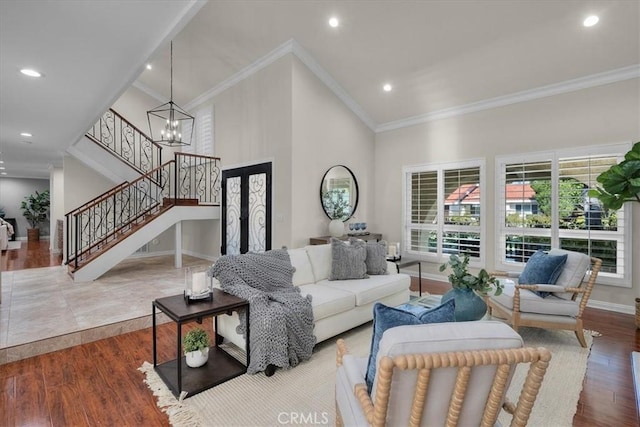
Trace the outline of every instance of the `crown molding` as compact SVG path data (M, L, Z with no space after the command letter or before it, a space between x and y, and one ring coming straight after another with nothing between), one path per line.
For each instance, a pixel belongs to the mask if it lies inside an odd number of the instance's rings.
M210 100L221 93L237 84L286 55L292 52L292 40L288 40L264 56L215 86L194 99L185 105L185 109L189 110Z
M557 95L636 78L640 78L640 63L634 65L561 82L515 93L437 111L381 124L374 129L376 133L403 128L442 119L449 118L490 109Z
M362 108L338 83L300 44L293 39L290 39L282 44L272 51L258 60L186 104L184 109L189 110L212 99L224 91L230 88L288 54L293 54L311 71L355 114L373 131L377 125L373 120Z
M376 123L364 110L339 84L315 59L315 58L296 41L292 39L293 48L293 52L303 64L315 74L343 103L373 131L376 129Z
M149 96L161 103L165 103L169 101L168 99L167 99L158 92L154 90L148 86L136 80L132 85Z

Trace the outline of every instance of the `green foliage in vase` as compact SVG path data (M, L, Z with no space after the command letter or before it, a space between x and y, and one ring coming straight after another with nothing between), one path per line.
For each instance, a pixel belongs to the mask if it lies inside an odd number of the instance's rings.
M323 195L322 202L325 210L332 220L334 219L345 220L350 214L350 202L345 189L334 189L324 192Z
M50 194L48 189L40 193L37 191L30 195L25 197L21 204L21 210L23 211L23 215L33 229L38 228L40 224L45 222L47 220L50 204Z
M626 153L623 161L610 167L607 171L602 172L597 178L597 182L602 184L589 191L589 196L598 198L604 207L611 210L619 210L625 202L634 201L640 203L640 141L635 143L630 151Z
M185 353L186 353L198 350L202 350L209 347L210 344L208 335L204 329L200 328L196 328L189 331L185 336L183 343L183 349Z
M496 297L502 293L503 287L497 279L489 274L485 269L481 269L476 277L468 272L469 255L464 254L462 258L455 254L450 256L448 263L442 264L439 268L440 272L445 271L450 266L452 273L447 277L453 288L462 289L471 289L485 295L489 293L495 288Z

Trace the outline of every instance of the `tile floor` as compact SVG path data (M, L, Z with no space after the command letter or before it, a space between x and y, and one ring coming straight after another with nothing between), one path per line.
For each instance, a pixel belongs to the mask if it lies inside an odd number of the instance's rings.
M97 280L90 282L74 282L67 273L66 267L50 267L2 272L0 314L0 364L5 363L151 326L151 302L157 298L182 293L184 285L184 270L174 268L174 256L161 256L157 257L127 259ZM210 261L183 255L183 266L209 266Z

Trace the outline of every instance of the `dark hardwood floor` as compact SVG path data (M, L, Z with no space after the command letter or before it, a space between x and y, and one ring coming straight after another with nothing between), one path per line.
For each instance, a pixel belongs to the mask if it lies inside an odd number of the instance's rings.
M144 361L152 361L151 329L146 329L0 366L0 426L94 426L98 425L139 426L168 426L168 417L157 408L154 397L143 382L143 374L137 370ZM636 329L633 316L587 308L584 327L599 331L603 336L594 338L583 389L574 420L573 426L638 426L629 352L640 350L640 332ZM175 324L167 323L158 328L158 347L159 361L175 357ZM34 260L22 261L14 258L10 264L2 257L2 269L16 269L50 265L51 260L42 249L39 258L44 265L35 265ZM427 284L422 288L433 293L444 293L449 285L437 282L423 281ZM417 282L414 278L413 286L417 291ZM209 329L212 322L204 322ZM28 250L20 251L26 257Z
M62 264L62 254L50 254L49 247L50 242L47 240L40 240L42 241L32 242L22 241L20 249L3 251L0 257L0 271L9 271L33 268L54 266L58 266Z

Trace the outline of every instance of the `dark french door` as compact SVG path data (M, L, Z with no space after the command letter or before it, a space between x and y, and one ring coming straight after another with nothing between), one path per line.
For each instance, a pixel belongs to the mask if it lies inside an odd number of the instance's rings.
M264 163L255 165L222 171L222 241L221 254L239 254L249 252L262 252L271 249L271 211L272 163Z

